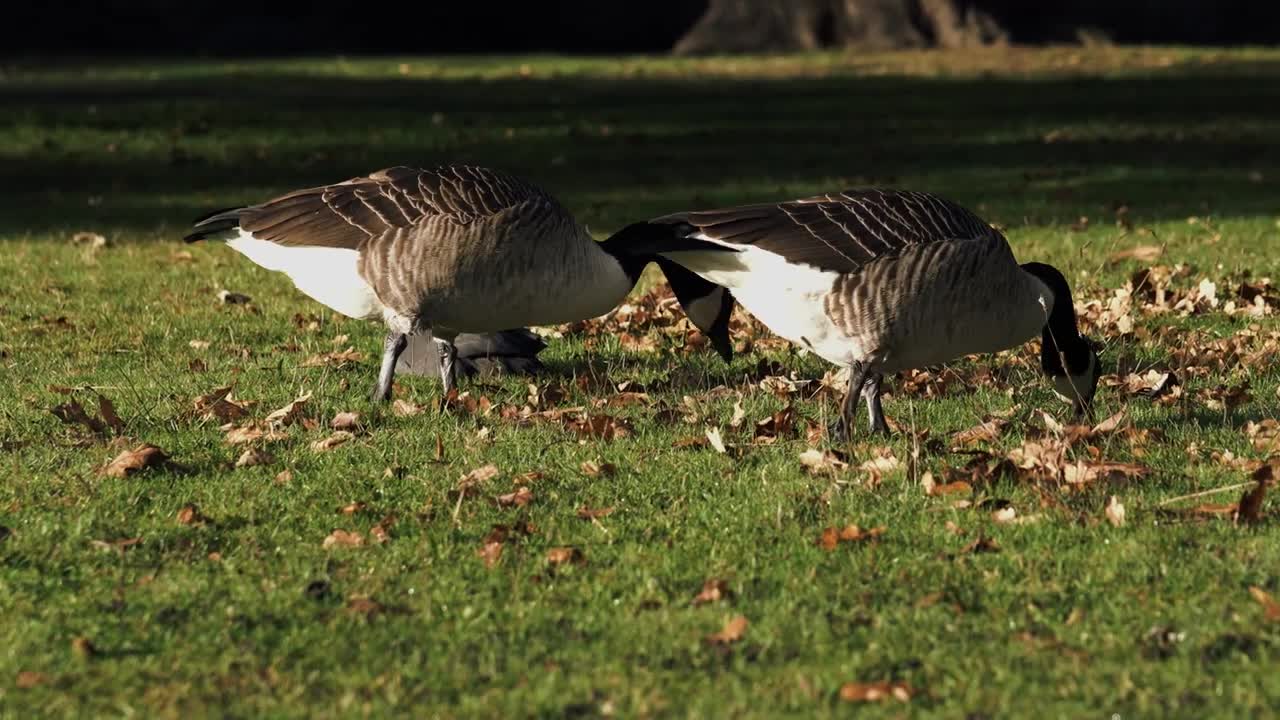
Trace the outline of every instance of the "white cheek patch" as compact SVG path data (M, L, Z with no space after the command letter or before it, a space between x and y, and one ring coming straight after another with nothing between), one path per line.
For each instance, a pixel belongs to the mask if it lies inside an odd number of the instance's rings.
M1090 392L1094 385L1096 370L1096 358L1091 352L1089 360L1089 365L1085 373L1078 375L1053 376L1052 381L1056 395L1068 402L1075 402L1079 400L1088 400Z

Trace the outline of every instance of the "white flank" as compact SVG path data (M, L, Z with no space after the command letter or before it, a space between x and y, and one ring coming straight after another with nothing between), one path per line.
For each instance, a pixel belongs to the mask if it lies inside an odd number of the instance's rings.
M831 290L838 274L806 265L791 263L781 256L754 246L735 246L740 252L704 251L686 251L667 253L663 255L714 283L729 288L742 306L777 334L837 365L846 366L863 357L863 349L835 326L824 310L824 298Z
M313 299L346 316L363 319L381 318L383 309L372 288L358 273L358 252L352 249L308 246L287 246L254 238L251 234L241 230L237 236L227 240L227 244L262 267L287 274L298 289Z

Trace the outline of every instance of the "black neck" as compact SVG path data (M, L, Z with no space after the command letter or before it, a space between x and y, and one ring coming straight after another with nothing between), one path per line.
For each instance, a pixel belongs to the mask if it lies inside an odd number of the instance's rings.
M1058 376L1067 374L1080 375L1087 370L1090 360L1090 349L1088 343L1079 333L1070 288L1064 276L1054 267L1040 263L1026 263L1021 266L1027 272L1035 276L1045 284L1053 296L1053 305L1042 333L1041 362L1043 371L1048 375Z
M636 223L624 228L599 244L601 248L608 253L619 263L634 285L650 262L657 260L657 254L651 251L652 237L667 237L671 231L646 223Z

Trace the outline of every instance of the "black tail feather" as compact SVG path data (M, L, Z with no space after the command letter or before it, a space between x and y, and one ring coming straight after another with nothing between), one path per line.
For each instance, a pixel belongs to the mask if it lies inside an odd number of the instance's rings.
M238 207L219 210L207 214L193 221L193 231L183 238L185 242L192 243L239 227L241 213L245 208Z

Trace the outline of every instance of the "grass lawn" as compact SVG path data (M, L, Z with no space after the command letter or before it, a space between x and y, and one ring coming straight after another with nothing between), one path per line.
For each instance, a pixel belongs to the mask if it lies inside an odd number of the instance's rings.
M1179 496L1243 483L1274 452L1280 385L1280 292L1263 280L1280 274L1280 51L1156 48L702 60L524 58L16 63L0 73L0 716L286 717L777 716L1099 717L1261 715L1280 705L1280 514L1274 502L1231 516L1246 487L1179 501ZM1053 262L1073 281L1089 333L1107 346L1098 420L1124 412L1109 428L1059 428L1069 413L1034 369L1035 345L894 379L885 413L903 429L888 441L864 435L811 471L799 459L835 409L823 362L784 346L741 319L738 358L727 368L648 298L604 322L564 328L545 353L548 375L463 382L471 402L440 416L434 379L399 378L400 413L369 404L382 329L335 316L222 245L182 246L185 225L202 212L392 166L458 160L514 170L554 192L602 237L627 222L676 210L784 198L872 183L934 191L966 204L1005 229L1020 259ZM195 398L230 384L242 429L231 435L195 408ZM119 477L103 467L144 442L162 448L172 462ZM272 412L309 393L294 423L239 445ZM113 403L98 431L60 421L74 401L97 420L101 396ZM320 451L337 412L361 414L347 442ZM1132 391L1170 370L1181 384L1155 403ZM876 538L835 542L840 527L885 528ZM249 294L251 304L220 304L221 289ZM71 242L77 232L101 233L107 246ZM722 454L705 437L711 427L728 447ZM235 466L248 448L261 463Z

